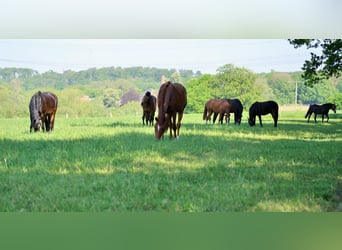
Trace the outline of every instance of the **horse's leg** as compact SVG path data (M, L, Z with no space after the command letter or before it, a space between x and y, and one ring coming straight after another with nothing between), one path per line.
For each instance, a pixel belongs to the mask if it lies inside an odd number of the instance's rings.
M223 119L224 113L220 113L219 117L219 121L218 124L222 124L223 123Z
M208 120L210 124L211 119L212 111L208 111L207 113L206 120L206 124L208 124Z
M327 118L327 123L329 120L329 116L327 112L326 116Z
M42 127L42 131L45 132L45 117L43 116L41 116Z
M149 114L149 125L152 126L153 124L153 116L151 112Z
M149 123L149 113L146 113L145 116L145 124L148 125Z
M146 124L147 126L150 125L150 115L148 112L146 115Z
M183 112L179 112L178 114L177 129L177 136L176 138L178 141L179 137L180 129L181 125L181 121L183 116Z
M314 113L314 120L316 124L317 113Z
M176 114L178 113L173 113L175 114L170 115L170 120L169 118L170 124L170 139L172 139L172 131L173 129L175 139L176 137L176 128L177 130L176 121Z
M214 124L217 118L218 114L219 113L214 112L213 120L213 124Z
M274 127L277 127L278 116L276 112L270 114L272 114L272 117L274 121Z
M46 132L50 132L50 115L46 115L45 118L45 120Z
M263 126L262 123L261 115L258 115L259 119L260 126L262 127Z
M307 113L308 119L308 124L310 119L310 118L312 114L313 113L308 111L308 115Z
M228 111L226 114L226 125L228 125L230 120L230 114Z
M54 111L51 115L50 122L50 130L53 131L54 127L55 116L55 112Z

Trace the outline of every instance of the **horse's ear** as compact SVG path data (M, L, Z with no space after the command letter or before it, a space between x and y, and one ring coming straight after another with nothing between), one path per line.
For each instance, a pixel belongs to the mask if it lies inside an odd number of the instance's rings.
M158 122L158 118L156 116L155 121Z
M41 95L41 91L38 91L38 95Z

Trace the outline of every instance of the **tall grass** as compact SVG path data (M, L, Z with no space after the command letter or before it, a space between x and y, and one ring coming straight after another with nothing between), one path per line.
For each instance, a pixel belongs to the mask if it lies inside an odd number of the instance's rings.
M338 194L338 187L342 181L342 158L341 154L342 138L342 118L338 115L331 115L330 123L307 123L301 111L281 112L279 127L274 129L270 115L263 117L264 127L248 127L245 117L241 125L206 125L201 119L201 114L185 114L179 141L169 140L167 135L163 141L155 141L153 127L142 126L140 115L108 118L68 119L57 116L54 133L29 133L29 119L0 119L0 211L184 211L188 212L213 211L328 211L338 209L341 198Z

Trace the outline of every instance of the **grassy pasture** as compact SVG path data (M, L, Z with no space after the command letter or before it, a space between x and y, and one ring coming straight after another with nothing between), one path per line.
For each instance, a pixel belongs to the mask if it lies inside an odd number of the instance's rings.
M141 115L109 118L67 119L57 116L54 132L50 134L42 133L29 134L29 119L0 119L0 211L178 211L191 212L214 211L328 211L341 209L342 175L342 116L338 114L331 114L329 123L306 123L303 111L285 111L280 113L279 127L274 129L270 115L263 117L264 127L248 127L246 119L246 111L241 125L205 125L201 118L202 114L185 114L179 141L166 139L155 142L153 128L141 126Z

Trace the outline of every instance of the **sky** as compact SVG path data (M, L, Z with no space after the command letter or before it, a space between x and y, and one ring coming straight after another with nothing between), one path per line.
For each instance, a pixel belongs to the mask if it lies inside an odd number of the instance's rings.
M304 48L294 49L285 38L341 38L341 28L342 16L340 12L342 5L342 0L238 0L174 0L170 2L155 0L34 0L27 1L17 0L1 0L0 29L0 68L9 67L20 67L31 68L40 72L52 70L58 72L69 70L77 71L95 67L129 67L136 66L175 69L186 69L214 74L219 67L228 64L247 68L256 73L274 71L300 71L304 61L310 59L310 52Z
M41 73L51 70L60 73L67 70L79 71L91 68L112 67L129 67L136 66L175 69L199 70L203 73L215 74L217 69L226 64L232 64L237 67L244 67L256 73L275 71L289 72L300 71L304 61L310 58L310 51L304 48L296 49L285 39L0 39L0 68L12 67L31 68Z

